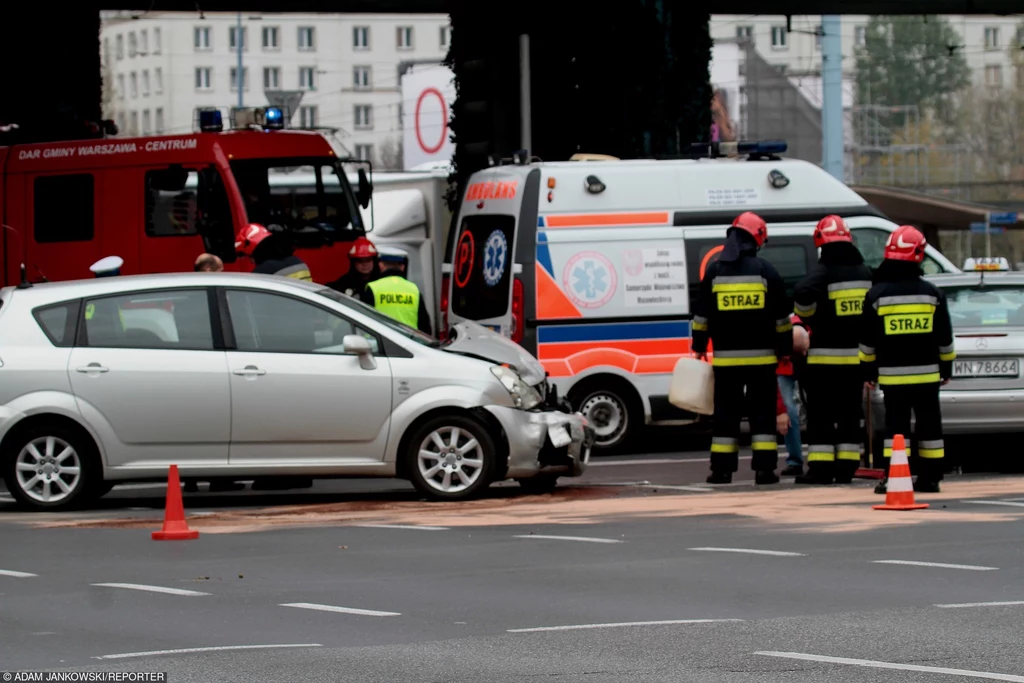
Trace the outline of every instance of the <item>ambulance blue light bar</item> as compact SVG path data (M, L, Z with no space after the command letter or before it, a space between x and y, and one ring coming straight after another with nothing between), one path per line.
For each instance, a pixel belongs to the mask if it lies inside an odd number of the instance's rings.
M220 111L216 109L199 110L199 127L202 132L223 132L223 124L222 115Z
M1004 257L984 257L980 258L969 258L965 260L963 270L967 272L976 272L1009 271L1010 269L1008 260Z
M689 145L687 156L691 158L713 158L746 156L752 159L771 157L785 153L789 147L784 140L765 140L763 141L712 142L696 142Z

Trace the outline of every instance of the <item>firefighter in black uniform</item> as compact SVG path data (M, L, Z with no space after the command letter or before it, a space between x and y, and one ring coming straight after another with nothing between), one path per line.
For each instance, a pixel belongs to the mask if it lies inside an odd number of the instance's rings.
M864 391L858 356L861 311L864 299L872 285L872 273L852 240L850 229L843 218L830 214L817 224L814 234L815 246L821 250L819 263L795 288L793 309L810 331L810 342L803 381L805 391L809 441L807 474L796 478L797 484L846 484L852 481L860 462L862 400Z
M729 483L738 468L739 437L744 405L752 433L753 467L758 485L779 483L776 431L776 367L779 359L792 353L791 309L782 279L774 267L755 253L767 240L767 225L757 213L745 212L737 217L728 231L725 245L718 260L708 266L700 286L693 323L693 349L699 358L707 358L709 340L713 345L713 362L715 382L711 474L706 481L713 484Z
M884 249L884 260L876 272L875 283L865 298L861 320L860 359L867 383L879 385L884 395L886 437L884 451L888 471L892 450L892 439L895 434L910 435L912 410L916 421L916 453L919 459L915 492L937 493L944 473L944 448L939 390L951 377L955 352L950 316L945 295L936 287L923 279L920 265L924 257L926 241L922 233L911 226L901 226L891 234ZM885 480L876 487L876 493L886 493L886 484Z

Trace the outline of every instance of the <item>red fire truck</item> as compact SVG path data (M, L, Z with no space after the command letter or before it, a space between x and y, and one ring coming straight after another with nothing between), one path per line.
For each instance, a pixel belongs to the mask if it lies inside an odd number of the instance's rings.
M258 223L290 240L318 283L330 281L347 272L347 244L365 233L359 207L367 208L373 188L363 167L358 170L358 188L352 189L341 160L325 137L312 131L285 130L280 110L269 108L235 112L233 129L225 131L219 110L199 112L199 132L184 135L137 138L111 138L0 147L0 258L3 266L0 286L18 284L24 264L29 281L51 281L93 277L88 266L108 255L123 257L122 274L190 271L198 255L205 252L221 256L227 270L248 271L254 267L248 259L235 256L235 235L248 224ZM269 178L277 172L303 168L315 174L316 189L302 194L272 192Z

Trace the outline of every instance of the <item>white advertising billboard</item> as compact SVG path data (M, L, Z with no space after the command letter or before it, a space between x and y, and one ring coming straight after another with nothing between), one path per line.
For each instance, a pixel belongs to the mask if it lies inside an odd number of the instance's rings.
M448 125L451 114L451 108L456 96L453 71L441 65L415 66L402 77L401 87L403 127L403 155L404 169L409 170L428 163L447 162L451 160L455 146L451 139L451 131Z

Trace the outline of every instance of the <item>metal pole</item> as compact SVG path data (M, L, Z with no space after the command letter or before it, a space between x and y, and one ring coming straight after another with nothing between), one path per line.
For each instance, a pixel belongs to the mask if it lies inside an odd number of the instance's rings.
M519 38L520 60L520 101L521 147L529 152L532 148L532 130L531 126L532 112L531 100L530 39L528 34L521 34Z
M823 149L823 168L840 181L844 181L844 144L843 121L842 66L841 20L840 15L823 15L821 43L822 49L822 82L823 92L822 115Z
M238 11L237 18L236 38L237 60L237 74L238 100L238 109L243 108L244 97L243 93L244 87L243 52L242 13Z

